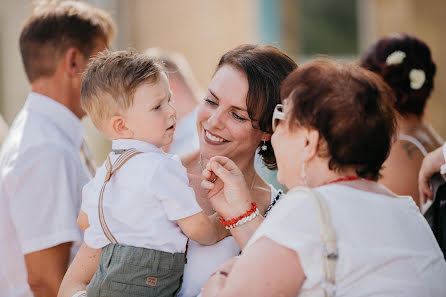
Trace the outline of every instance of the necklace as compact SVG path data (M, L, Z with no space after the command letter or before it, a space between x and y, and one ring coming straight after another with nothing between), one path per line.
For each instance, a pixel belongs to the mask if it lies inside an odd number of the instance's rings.
M343 177L335 179L334 180L323 183L322 185L326 185L340 182L347 181L353 181L361 179L357 176L345 176L347 177Z
M198 163L202 171L204 171L203 163L202 158L201 152L199 155L199 159ZM255 172L253 178L251 182L250 191L253 189L254 184L256 177L257 174ZM212 181L210 182L216 182L214 181L218 178L216 176L215 179Z

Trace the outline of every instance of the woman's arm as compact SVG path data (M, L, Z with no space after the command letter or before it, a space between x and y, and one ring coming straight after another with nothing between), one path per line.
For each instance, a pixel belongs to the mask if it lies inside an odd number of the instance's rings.
M445 165L444 147L446 144L438 148L426 156L423 161L420 169L418 183L420 198L422 202L426 202L428 198L429 199L433 200L433 194L430 185L429 181L431 177L434 173L440 172L441 167L444 163Z
M99 264L101 249L93 249L89 247L84 243L83 243L64 277L61 285L59 290L58 297L69 297L73 296L76 292L81 291L86 289L86 287L91 280L97 269Z
M202 297L250 296L272 296L295 297L303 284L305 277L297 252L280 245L266 237L262 237L247 248L233 265L230 271L218 271L212 275L205 285L202 293Z

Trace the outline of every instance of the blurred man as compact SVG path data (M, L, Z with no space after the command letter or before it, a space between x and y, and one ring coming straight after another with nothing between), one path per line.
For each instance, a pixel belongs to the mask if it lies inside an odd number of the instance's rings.
M173 105L177 112L177 125L173 141L170 146L166 149L169 153L178 154L183 154L199 149L199 143L196 125L196 107L200 99L202 99L203 93L185 57L178 53L171 52L158 48L150 48L145 53L161 60L165 66L168 76L170 86L173 93L172 96Z
M23 64L32 90L28 97L24 106L16 118L4 143L0 156L0 297L42 296L49 297L56 296L61 282L73 252L82 238L82 232L77 228L76 220L81 201L82 186L91 178L88 169L80 154L83 147L84 128L79 120L85 115L80 105L80 90L82 74L90 56L94 55L108 46L114 34L114 24L108 14L85 3L70 1L38 2L24 25L20 35L20 47Z

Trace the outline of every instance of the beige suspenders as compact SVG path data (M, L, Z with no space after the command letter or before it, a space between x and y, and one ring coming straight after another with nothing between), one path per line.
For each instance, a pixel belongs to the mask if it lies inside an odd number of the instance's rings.
M116 238L113 235L108 227L104 217L103 202L103 196L105 188L107 184L111 178L113 174L125 164L128 160L137 155L142 153L134 149L130 149L124 151L112 165L110 160L110 156L107 157L106 163L106 167L107 171L103 186L102 187L100 193L98 207L98 211L101 227L105 235L110 242L116 244L117 242Z
M324 293L326 297L334 297L336 294L336 285L335 278L336 266L338 258L338 253L336 233L331 221L331 220L326 202L320 193L316 190L304 187L299 187L292 190L288 193L292 192L303 191L310 195L316 207L316 211L319 217L319 227L322 243L322 259L324 271L324 278L323 283Z

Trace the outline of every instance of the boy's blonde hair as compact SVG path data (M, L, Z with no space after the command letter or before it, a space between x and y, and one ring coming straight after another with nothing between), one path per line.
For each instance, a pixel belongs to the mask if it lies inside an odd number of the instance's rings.
M141 84L148 83L157 83L164 70L162 64L157 60L147 55L134 52L130 50L113 52L107 50L92 58L84 73L81 89L81 106L87 113L97 128L102 131L104 122L115 115L119 115L121 111L125 111L133 105L134 94L136 90Z

